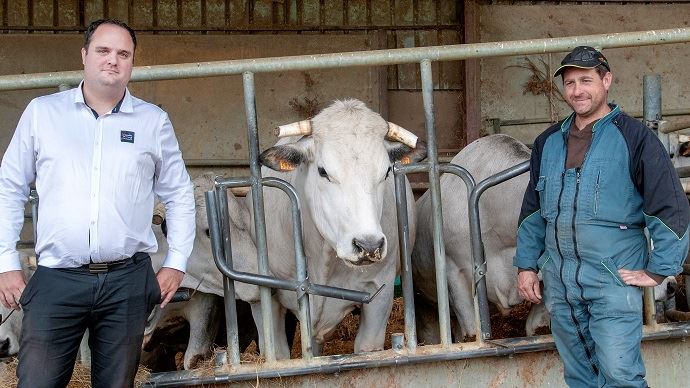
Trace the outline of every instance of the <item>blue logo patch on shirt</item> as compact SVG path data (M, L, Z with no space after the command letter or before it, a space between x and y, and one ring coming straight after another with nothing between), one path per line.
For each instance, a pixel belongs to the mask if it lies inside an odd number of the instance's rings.
M121 133L121 142L135 143L134 142L134 137L135 133L131 131L126 131L122 130Z

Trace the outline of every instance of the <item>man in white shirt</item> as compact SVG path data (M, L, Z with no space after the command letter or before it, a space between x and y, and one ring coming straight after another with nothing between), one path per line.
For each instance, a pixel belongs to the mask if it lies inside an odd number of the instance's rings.
M132 386L137 367L145 321L155 304L166 305L180 284L193 246L195 215L193 191L168 115L158 107L131 96L126 86L130 80L137 38L130 27L118 20L98 20L88 27L82 52L84 79L78 88L34 99L25 110L0 166L0 303L11 308L23 307L24 314L18 366L19 387L65 387L69 382L81 337L89 329L92 355L92 382L94 387L115 387ZM16 249L30 185L34 181L41 200L36 247L39 267L29 283L25 283ZM169 249L162 269L155 275L147 253L157 251L156 239L150 227L155 195L165 204Z

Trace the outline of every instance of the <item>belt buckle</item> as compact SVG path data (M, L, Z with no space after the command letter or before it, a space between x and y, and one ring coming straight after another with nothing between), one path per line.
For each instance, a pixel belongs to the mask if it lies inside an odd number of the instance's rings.
M88 267L89 268L89 272L93 274L100 273L104 273L108 272L108 263L90 263Z

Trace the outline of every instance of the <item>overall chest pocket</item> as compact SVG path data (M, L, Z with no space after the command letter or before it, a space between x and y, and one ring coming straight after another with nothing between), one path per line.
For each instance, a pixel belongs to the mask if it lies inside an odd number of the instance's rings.
M541 216L551 223L555 220L557 213L557 199L560 182L552 177L540 176L535 188L539 196Z
M630 217L631 209L635 206L633 199L633 187L629 177L627 169L617 163L596 163L586 176L585 182L587 195L583 199L583 205L586 211L586 214L591 221L609 223L613 223L624 225L630 223Z

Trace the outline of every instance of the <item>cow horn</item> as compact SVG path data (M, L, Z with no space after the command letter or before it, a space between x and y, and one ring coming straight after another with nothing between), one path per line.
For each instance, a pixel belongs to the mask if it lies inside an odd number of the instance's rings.
M159 202L155 205L153 213L152 222L153 224L157 225L161 225L165 218L165 208L164 204Z
M311 123L309 120L304 120L302 121L296 122L289 124L278 126L275 131L275 135L279 137L297 136L301 135L304 136L312 134Z
M389 140L397 141L406 145L412 148L415 148L417 143L418 137L409 131L393 123L388 122L388 131L385 137Z

